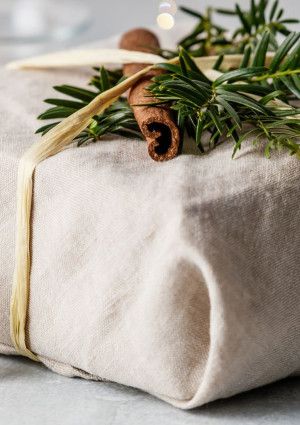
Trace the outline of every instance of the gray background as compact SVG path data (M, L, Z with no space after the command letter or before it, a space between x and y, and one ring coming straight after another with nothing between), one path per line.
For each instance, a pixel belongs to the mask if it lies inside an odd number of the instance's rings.
M72 11L76 10L76 3L86 7L89 17L89 22L81 32L74 35L67 40L58 40L53 42L26 44L22 43L12 44L0 38L0 65L14 59L31 56L49 51L58 50L92 41L100 40L117 33L121 33L131 28L138 26L149 26L157 29L156 19L158 11L159 0L48 0L30 0L35 2L49 1L58 12L67 21L73 17ZM177 5L184 5L192 8L204 10L209 5L217 7L230 8L235 4L235 0L177 0ZM182 26L183 22L190 22L192 25L196 20L179 11L176 16L176 24L171 31L164 31L166 37L169 42L163 46L168 48L170 44L174 44L178 38L178 29ZM286 12L285 17L299 17L299 0L281 0L280 4L285 8ZM1 17L1 9L8 5L10 7L18 1L23 0L0 0L0 19ZM222 15L223 24L230 29L234 23L234 19ZM70 10L67 7L67 13L63 13L61 7L67 3L75 6ZM239 0L239 5L248 5L248 0ZM293 29L300 29L300 25L294 25Z
M99 22L94 24L87 36L97 37L101 38L114 33L123 31L138 25L141 26L155 26L159 0L90 0L85 3L92 5L93 10L99 10L98 18ZM234 0L177 0L177 4L187 6L198 10L205 9L208 5L217 7L230 8L238 1ZM280 4L285 8L287 17L299 17L300 0L281 0ZM176 21L180 22L187 19L186 15L179 11L176 16ZM241 0L237 2L241 5L248 5L248 0ZM231 18L222 18L224 22L232 23ZM176 27L171 32L176 39ZM105 19L100 18L105 14Z

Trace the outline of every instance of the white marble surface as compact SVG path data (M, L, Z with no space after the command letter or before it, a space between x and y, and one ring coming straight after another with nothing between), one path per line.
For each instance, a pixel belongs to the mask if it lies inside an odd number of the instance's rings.
M115 384L94 382L77 379L67 378L56 374L39 365L24 359L0 356L0 425L7 425L103 425L263 425L300 425L300 378L287 379L274 384L227 399L211 403L201 408L190 411L181 411L155 398L140 391Z

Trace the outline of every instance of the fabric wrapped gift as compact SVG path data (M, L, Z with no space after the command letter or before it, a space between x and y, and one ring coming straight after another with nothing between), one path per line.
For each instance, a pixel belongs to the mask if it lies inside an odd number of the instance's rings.
M273 155L270 161L248 143L236 160L231 160L232 145L224 144L205 157L186 150L183 155L170 162L156 164L148 157L145 142L111 138L80 148L73 146L41 163L35 172L32 226L32 268L27 330L27 344L45 365L62 374L114 381L139 388L182 408L190 408L271 382L300 372L300 264L299 260L300 232L299 186L300 166L298 161L284 154ZM15 354L11 340L9 314L14 263L17 167L20 156L34 142L35 117L42 109L41 99L52 96L51 86L67 82L82 85L88 72L9 72L2 70L0 74L1 99L0 173L0 227L0 351L6 354Z

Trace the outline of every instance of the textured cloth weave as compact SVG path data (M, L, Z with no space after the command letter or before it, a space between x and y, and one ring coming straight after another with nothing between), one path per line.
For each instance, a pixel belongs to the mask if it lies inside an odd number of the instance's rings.
M72 147L40 164L35 174L32 231L32 263L30 305L28 317L28 344L48 367L65 375L110 380L143 389L179 407L190 408L271 382L300 372L300 273L299 190L300 162L284 154L275 155L268 161L248 143L236 160L231 160L232 145L225 144L206 156L198 156L186 148L184 155L165 163L155 163L147 156L146 142L108 138L101 142L80 148ZM9 309L14 261L17 166L20 156L34 140L35 117L43 108L41 99L54 96L50 86L65 83L83 85L91 71L71 72L10 72L0 71L0 204L0 352L14 354L10 338Z

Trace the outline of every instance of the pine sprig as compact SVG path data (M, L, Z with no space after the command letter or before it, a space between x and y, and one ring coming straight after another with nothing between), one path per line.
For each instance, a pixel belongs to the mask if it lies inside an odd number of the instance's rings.
M45 103L52 105L52 107L48 109L37 117L41 120L52 120L52 122L39 128L36 133L44 134L57 125L61 119L67 117L88 104L99 94L109 89L117 84L122 78L122 74L121 70L112 71L102 68L95 68L96 73L91 79L89 84L95 91L68 85L55 86L54 90L68 97L64 99L60 99L53 98L49 99L45 99ZM108 134L115 134L131 138L142 138L141 133L132 111L126 99L122 97L101 114L94 117L89 126L75 138L79 147L85 143L98 141L102 137Z
M284 149L300 158L300 108L293 106L300 98L300 33L290 32L285 25L296 21L282 18L283 12L278 5L278 0L274 1L268 13L266 12L267 0L251 0L249 11L245 11L238 6L233 10L210 10L204 15L186 8L183 10L200 20L195 29L181 41L179 52L179 64L163 63L157 66L165 72L155 77L149 88L149 96L154 97L158 100L145 105L167 105L174 110L180 129L193 137L201 153L206 153L221 143L229 139L234 141L233 157L245 141L251 138L254 144L264 144L265 156L269 157L272 150ZM54 87L55 91L64 95L64 98L52 98L44 100L50 107L37 118L51 121L36 132L44 134L65 118L87 105L99 94L118 84L123 79L121 70L109 71L102 67L93 69L96 71L89 83L90 89L66 85ZM127 137L142 138L141 133L131 108L126 98L122 97L100 115L95 116L88 127L75 138L79 146L90 141L96 141L108 134L115 134ZM213 83L199 69L192 56L212 54L210 53L221 52L214 66L215 70L220 72L219 76ZM239 18L241 26L230 38L225 29L213 23L213 13L225 13ZM224 55L228 51L234 52L243 51L243 58L239 68L221 72ZM270 64L266 67L267 51L277 48ZM168 59L178 53L167 50L158 52ZM276 35L279 31L286 36L282 44L277 44Z
M214 23L213 16L213 8L208 8L204 15L186 7L182 6L179 8L185 13L198 19L198 22L191 32L178 42L178 46L182 46L187 51L194 56L207 56L215 54L230 48L230 39L228 38L226 29Z
M185 7L179 8L184 12L198 19L198 22L194 28L184 39L180 40L179 45L186 49L192 56L199 56L223 53L243 53L249 45L253 50L266 30L270 31L270 47L275 51L278 45L277 36L279 33L286 36L290 34L289 25L299 23L298 19L287 19L283 17L284 10L279 7L279 0L274 0L272 3L268 0L250 0L248 9L244 10L237 3L234 10L209 8L205 15ZM225 14L238 18L239 25L233 33L219 26L214 23L216 14Z
M256 48L254 56L249 56L246 51L241 69L225 72L212 82L197 68L190 55L182 48L180 54L180 65L161 64L160 67L168 73L155 77L148 91L160 101L167 103L176 112L179 126L194 138L199 149L203 154L229 138L235 141L233 156L241 148L242 142L250 137L254 138L255 143L265 142L265 153L268 158L272 149L287 149L292 155L296 154L300 159L300 146L296 139L300 137L300 122L299 118L300 110L288 103L291 96L300 100L300 64L299 56L300 52L299 33L291 33L280 46L268 68L264 66L267 52L270 41L270 32L266 31L262 36ZM209 135L208 145L203 143L204 132Z

